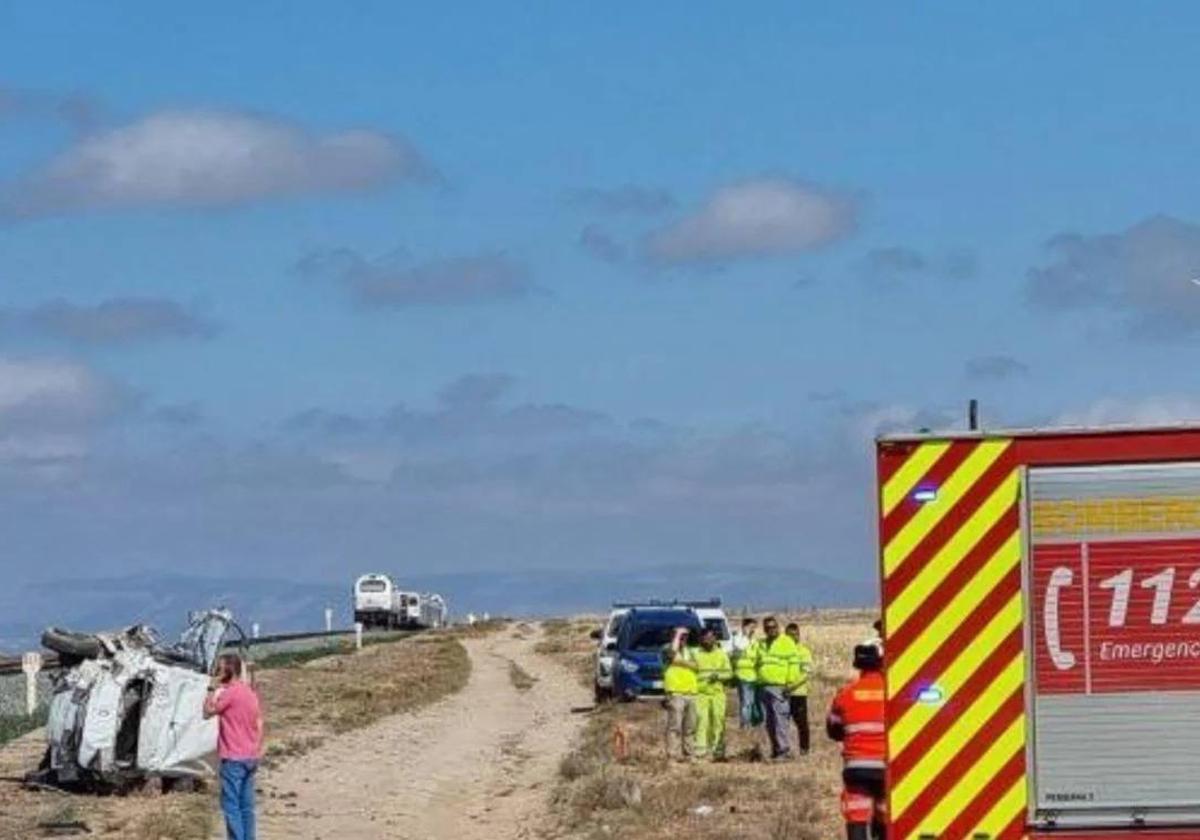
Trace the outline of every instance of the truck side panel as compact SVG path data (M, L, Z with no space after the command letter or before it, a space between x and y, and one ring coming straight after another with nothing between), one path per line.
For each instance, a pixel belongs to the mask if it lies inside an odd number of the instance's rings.
M1021 837L1024 832L1026 809L1023 609L1019 496L1020 472L1011 440L927 441L899 454L881 450L881 460L903 457L881 486L880 513L888 687L890 819L894 838Z
M994 840L1029 837L1030 785L1027 768L1027 629L1022 560L1026 550L1020 496L1025 467L1036 466L1136 463L1200 459L1200 429L1079 434L881 441L878 452L880 557L888 673L888 730L891 839L896 840L987 838ZM1194 838L1197 832L1163 833L1117 829L1079 835L1078 839L1135 837Z

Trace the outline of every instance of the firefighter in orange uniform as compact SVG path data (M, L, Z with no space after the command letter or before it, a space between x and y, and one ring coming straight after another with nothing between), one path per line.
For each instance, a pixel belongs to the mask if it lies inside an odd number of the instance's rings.
M826 723L827 733L831 739L841 742L844 762L842 808L847 827L847 840L886 840L886 794L885 790L886 746L884 723L885 689L882 671L883 661L881 648L873 643L863 643L854 648L854 666L860 673L858 678L840 689L833 701Z

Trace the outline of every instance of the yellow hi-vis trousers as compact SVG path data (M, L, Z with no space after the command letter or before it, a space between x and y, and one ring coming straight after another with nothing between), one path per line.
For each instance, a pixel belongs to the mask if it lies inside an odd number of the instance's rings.
M696 695L696 703L698 722L696 733L696 755L701 756L710 755L716 758L723 758L725 754L726 695L723 690L715 693L700 693Z

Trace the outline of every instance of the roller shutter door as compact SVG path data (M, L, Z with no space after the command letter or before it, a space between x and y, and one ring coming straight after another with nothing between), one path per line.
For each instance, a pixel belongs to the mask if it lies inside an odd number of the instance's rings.
M1028 470L1025 514L1028 539L1025 582L1029 589L1029 663L1031 816L1036 824L1059 826L1118 826L1200 823L1200 463Z

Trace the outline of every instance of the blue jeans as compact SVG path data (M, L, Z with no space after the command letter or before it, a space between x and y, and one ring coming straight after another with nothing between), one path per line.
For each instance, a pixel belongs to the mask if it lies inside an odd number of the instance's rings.
M226 821L227 837L231 840L255 840L256 834L255 799L255 778L258 765L258 761L227 760L222 759L220 763L221 807Z
M762 718L761 712L756 716L755 712L758 705L758 686L754 683L740 682L736 685L739 703L739 724L742 729L749 728L756 725Z

